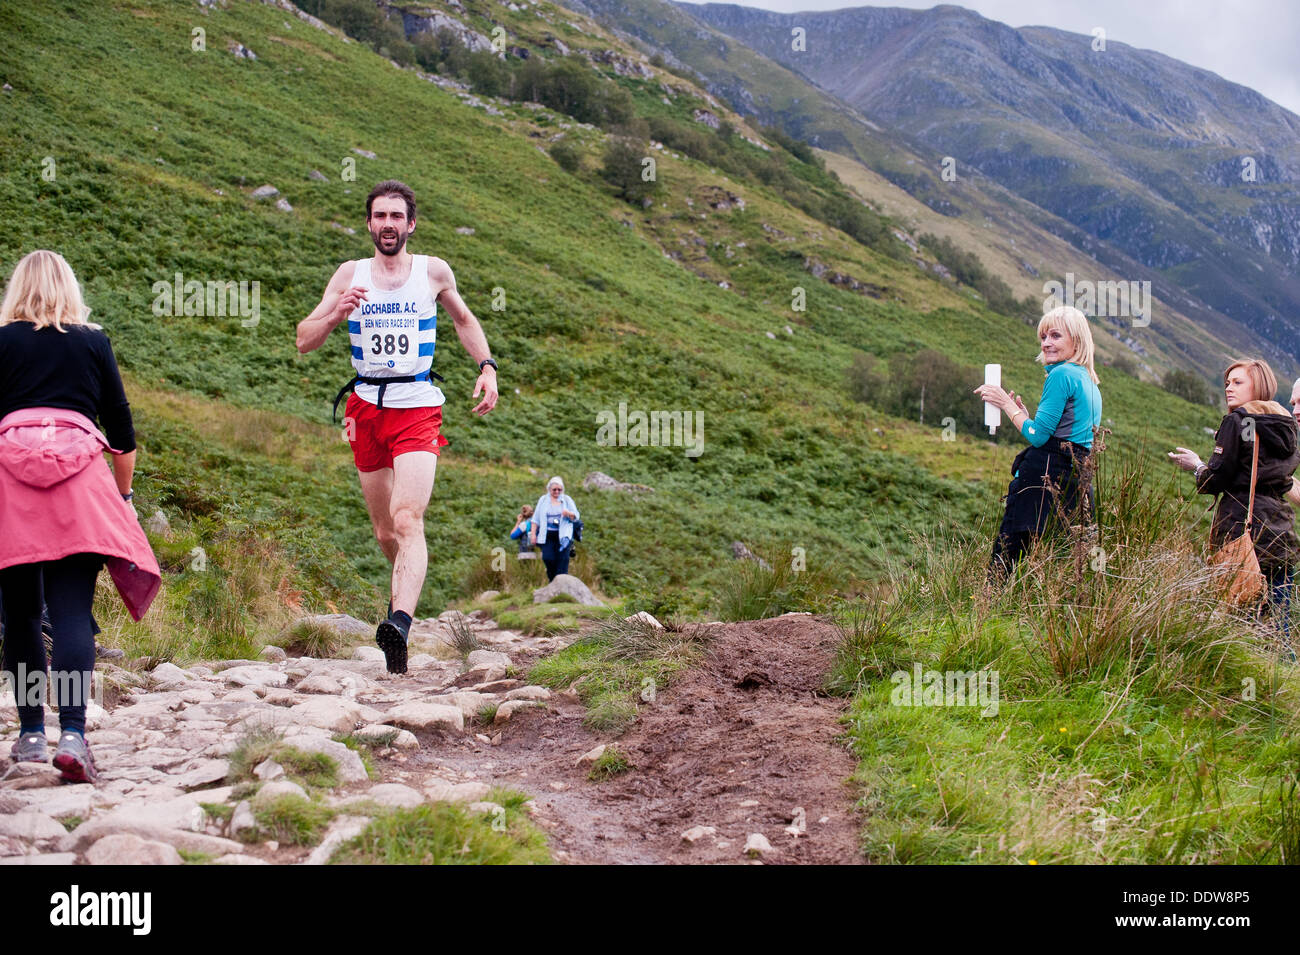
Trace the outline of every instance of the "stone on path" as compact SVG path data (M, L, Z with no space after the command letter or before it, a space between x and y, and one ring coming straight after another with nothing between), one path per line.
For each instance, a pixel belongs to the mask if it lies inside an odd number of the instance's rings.
M129 833L106 835L94 843L86 852L86 861L93 865L182 865L183 860L175 847L164 842L148 840Z
M449 728L464 731L464 716L460 707L419 702L408 702L392 708L386 713L386 718L390 724L416 730L425 730L437 728Z
M538 703L528 700L511 700L498 705L494 719L494 723L499 723L508 721L518 710L539 705Z
M694 843L700 839L708 836L712 836L716 834L716 827L697 825L687 830L682 833L682 840L688 843Z
M285 738L287 744L301 751L309 753L322 753L332 758L337 766L339 778L342 783L364 782L369 779L364 763L359 755L344 744L328 738L300 734Z
M544 603L559 594L565 594L571 597L580 604L590 606L605 606L602 602L594 596L586 584L577 577L570 574L558 574L548 585L533 590L533 603Z
M336 849L345 842L361 834L369 824L369 820L363 817L351 816L339 816L332 822L321 842L302 864L309 865L325 865Z

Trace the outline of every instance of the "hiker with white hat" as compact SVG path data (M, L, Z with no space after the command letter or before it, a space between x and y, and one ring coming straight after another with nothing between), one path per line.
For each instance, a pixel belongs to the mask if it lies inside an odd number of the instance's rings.
M563 480L557 475L547 483L547 492L539 499L535 509L530 535L530 542L541 547L542 558L547 570L548 580L553 580L557 574L567 574L574 533L574 523L580 516L575 503L565 492Z

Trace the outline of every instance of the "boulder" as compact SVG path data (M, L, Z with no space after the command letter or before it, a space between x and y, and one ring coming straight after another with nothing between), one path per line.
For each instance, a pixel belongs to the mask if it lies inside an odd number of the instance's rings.
M756 561L763 569L771 571L772 567L766 560L753 554L742 541L732 541L732 547L733 556L737 559Z
M39 853L30 855L10 856L0 858L0 865L54 865L63 866L76 864L77 857L75 853Z
M243 845L231 840L185 829L172 828L162 825L141 820L111 818L112 814L104 817L93 818L65 835L58 845L61 852L81 851L106 836L126 833L133 834L147 840L167 843L178 849L215 855L243 852Z
M424 797L417 789L398 783L383 783L375 786L365 792L342 801L340 805L348 805L356 802L371 801L383 806L398 808L409 808L421 805L426 801Z
M236 807L231 818L229 830L231 836L238 838L245 832L256 833L258 826L249 801L241 800Z
M426 783L424 793L430 801L440 802L472 803L485 799L491 788L488 784L476 781L466 782L457 784L435 779Z
M494 719L494 723L501 723L509 720L518 710L539 705L535 702L526 700L512 700L500 704L497 708Z
M343 685L327 672L315 672L296 685L295 690L304 693L312 693L338 695L343 692Z
M548 700L552 694L550 690L544 687L533 685L529 685L507 691L505 695L507 701L521 700L538 701Z
M479 649L469 653L467 659L468 671L498 667L504 670L513 664L508 654L502 652Z
M390 745L398 749L418 748L419 744L415 736L407 730L400 729L388 724L371 724L357 731L355 735L362 740L375 741L393 736Z
M588 490L604 490L636 494L649 493L654 493L654 488L641 484L620 482L603 472L593 471L586 475L583 482L583 489Z
M361 719L361 709L356 703L339 697L318 696L294 705L288 711L292 718L301 725L316 726L342 734L350 733Z
M641 611L624 619L628 622L635 622L644 624L653 629L660 630L665 629L663 625L652 615L645 611Z
M35 844L61 840L67 831L59 822L44 813L28 810L9 815L0 815L0 836L18 839L28 843Z
M419 702L408 702L392 708L386 714L387 721L394 725L416 730L426 730L436 728L464 730L464 716L460 707Z
M287 655L284 649L280 647L271 645L267 645L261 649L259 656L264 660L270 663L279 663L283 662L287 659Z
M251 194L252 198L259 200L273 198L279 196L279 190L271 184L265 184L253 190Z
M244 665L229 668L221 671L220 677L224 682L242 686L285 687L289 681L285 673L267 666L253 665Z
M533 603L543 603L560 594L565 594L571 597L580 604L590 606L605 606L602 602L595 597L585 583L575 576L568 574L558 574L549 584L533 591Z
M321 842L312 852L304 862L305 865L323 865L327 863L334 852L341 844L361 834L369 824L369 819L355 816L339 816L332 822Z
M252 805L254 809L262 808L279 798L285 796L298 796L305 800L308 798L306 791L296 783L288 780L275 780L263 785L252 798Z
M132 833L122 833L103 837L94 843L86 852L86 861L93 865L183 865L183 860L175 847L164 842L148 840Z
M716 827L697 825L683 832L681 837L684 842L693 843L707 836L712 836L716 834Z
M472 691L464 691L439 695L428 698L427 703L458 707L466 719L473 719L487 705L496 701L492 698Z

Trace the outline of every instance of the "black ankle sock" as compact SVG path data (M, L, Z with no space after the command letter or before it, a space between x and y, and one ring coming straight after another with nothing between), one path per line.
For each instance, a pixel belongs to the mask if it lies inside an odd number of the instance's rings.
M391 618L393 614L393 609L392 602L391 599L388 603L388 607L387 614L388 618Z

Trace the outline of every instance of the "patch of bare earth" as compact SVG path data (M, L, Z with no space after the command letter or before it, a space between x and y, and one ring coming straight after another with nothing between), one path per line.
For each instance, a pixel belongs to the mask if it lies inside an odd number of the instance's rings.
M821 686L840 635L827 620L805 615L711 627L706 658L639 709L637 722L619 739L594 734L583 728L584 707L558 693L549 707L519 711L503 726L496 746L468 737L458 746L428 747L415 758L529 792L537 803L536 821L548 831L552 851L559 861L578 863L740 863L750 861L743 851L750 833L762 833L774 848L761 858L765 863L862 864L850 777L856 761L838 739L846 700L821 695ZM601 782L591 781L576 759L600 742L616 744L633 765L630 771ZM693 827L713 827L690 843L682 836Z

